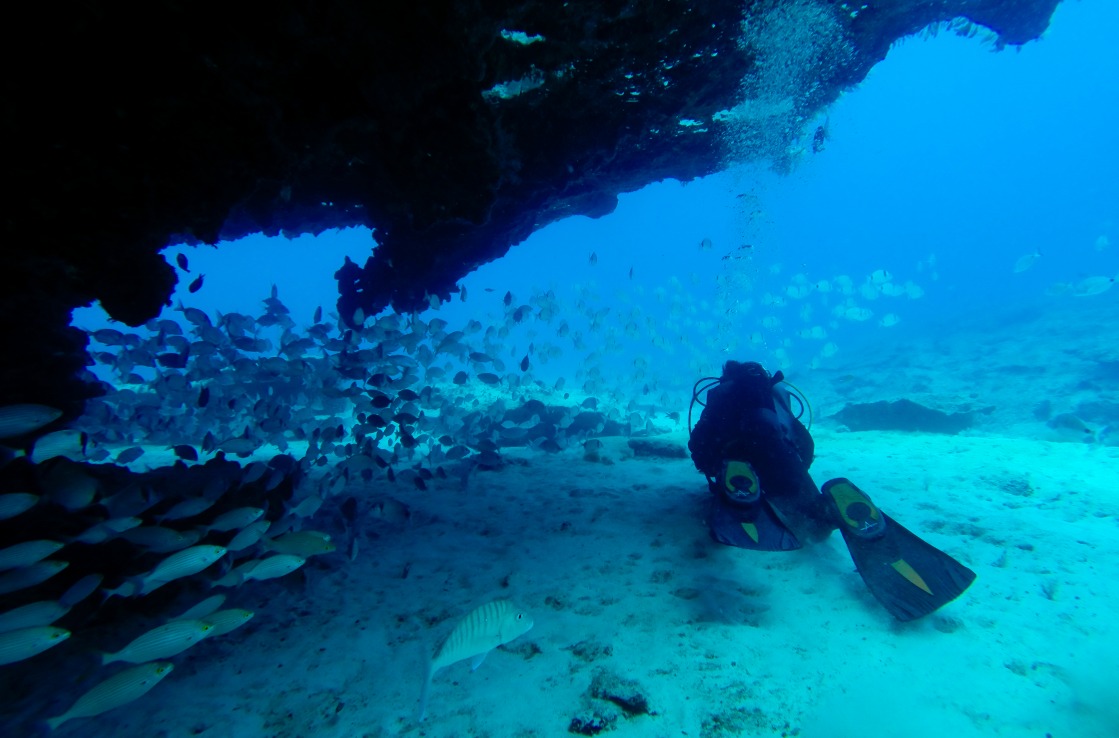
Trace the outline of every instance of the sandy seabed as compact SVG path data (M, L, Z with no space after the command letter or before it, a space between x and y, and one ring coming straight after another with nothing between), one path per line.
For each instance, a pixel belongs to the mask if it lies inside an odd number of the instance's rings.
M704 522L707 488L688 460L634 458L622 439L606 445L603 462L586 460L581 449L552 455L510 452L507 468L473 474L467 483L435 479L426 491L381 484L368 495L392 494L412 508L405 522L364 521L354 561L339 553L313 560L301 573L232 592L225 606L255 609L253 622L225 637L200 644L176 658L176 670L143 699L100 717L65 724L56 735L264 737L467 736L567 736L574 720L605 723L613 736L693 736L770 735L838 738L869 735L1111 738L1119 733L1119 612L1118 448L993 436L840 431L816 427L815 479L848 476L889 514L978 572L978 580L958 600L920 622L898 624L869 596L837 533L819 546L788 553L760 553L720 546L710 540ZM493 652L473 674L465 661L435 675L426 722L415 721L426 655L462 614L495 598L510 598L528 610L536 621L532 631ZM601 697L628 694L627 710Z

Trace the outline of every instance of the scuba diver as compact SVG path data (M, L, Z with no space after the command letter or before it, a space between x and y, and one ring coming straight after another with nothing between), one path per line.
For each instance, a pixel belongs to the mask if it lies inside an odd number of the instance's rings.
M824 539L838 527L858 570L871 593L897 620L908 621L927 615L960 595L975 579L975 573L949 555L928 544L881 511L862 490L845 478L831 479L819 490L808 471L814 457L814 442L807 428L798 419L808 405L799 394L793 395L780 371L771 376L759 363L727 361L720 378L701 378L696 384L692 399L705 407L689 438L689 447L695 467L706 476L712 494L708 519L711 536L720 543L755 550L792 550ZM796 399L801 410L794 416L790 399ZM698 398L707 389L706 404Z

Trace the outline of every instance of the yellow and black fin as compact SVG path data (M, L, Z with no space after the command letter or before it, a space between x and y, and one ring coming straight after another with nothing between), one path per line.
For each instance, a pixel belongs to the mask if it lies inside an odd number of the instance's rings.
M959 596L976 579L974 572L949 555L921 539L879 509L865 493L847 479L837 478L824 484L822 491L832 506L836 521L857 569L871 592L886 609L899 620L907 621L923 617Z

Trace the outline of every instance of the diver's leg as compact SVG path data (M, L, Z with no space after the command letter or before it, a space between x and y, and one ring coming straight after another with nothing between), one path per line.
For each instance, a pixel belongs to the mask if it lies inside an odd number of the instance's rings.
M826 539L838 526L832 508L816 486L807 471L796 470L771 485L768 480L763 480L763 489L767 493L765 498L784 524L792 530L800 541L816 543Z

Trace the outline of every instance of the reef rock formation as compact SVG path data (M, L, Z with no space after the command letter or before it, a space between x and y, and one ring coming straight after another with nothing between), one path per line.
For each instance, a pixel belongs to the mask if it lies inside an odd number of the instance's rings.
M870 0L864 3L806 0L671 2L481 0L454 3L276 2L266 4L150 1L141 5L94 1L65 6L25 4L9 21L14 31L5 46L4 133L8 186L3 224L7 253L0 277L0 338L9 349L1 361L0 403L37 400L75 411L94 390L74 379L86 360L83 335L67 328L70 309L99 300L112 317L134 326L154 317L168 300L177 278L158 250L178 241L214 243L252 233L301 233L354 225L375 227L379 251L366 265L347 264L339 273L341 316L387 306L410 311L449 294L460 277L557 218L577 214L600 216L614 209L617 194L669 176L686 180L715 171L731 159L768 157L780 162L807 119L864 76L896 39L959 16L997 35L997 44L1022 44L1043 32L1058 0Z
M904 398L893 401L880 401L868 403L849 403L831 417L851 431L893 430L954 435L972 426L977 411L949 412L929 407ZM977 412L988 413L993 409L988 407Z

